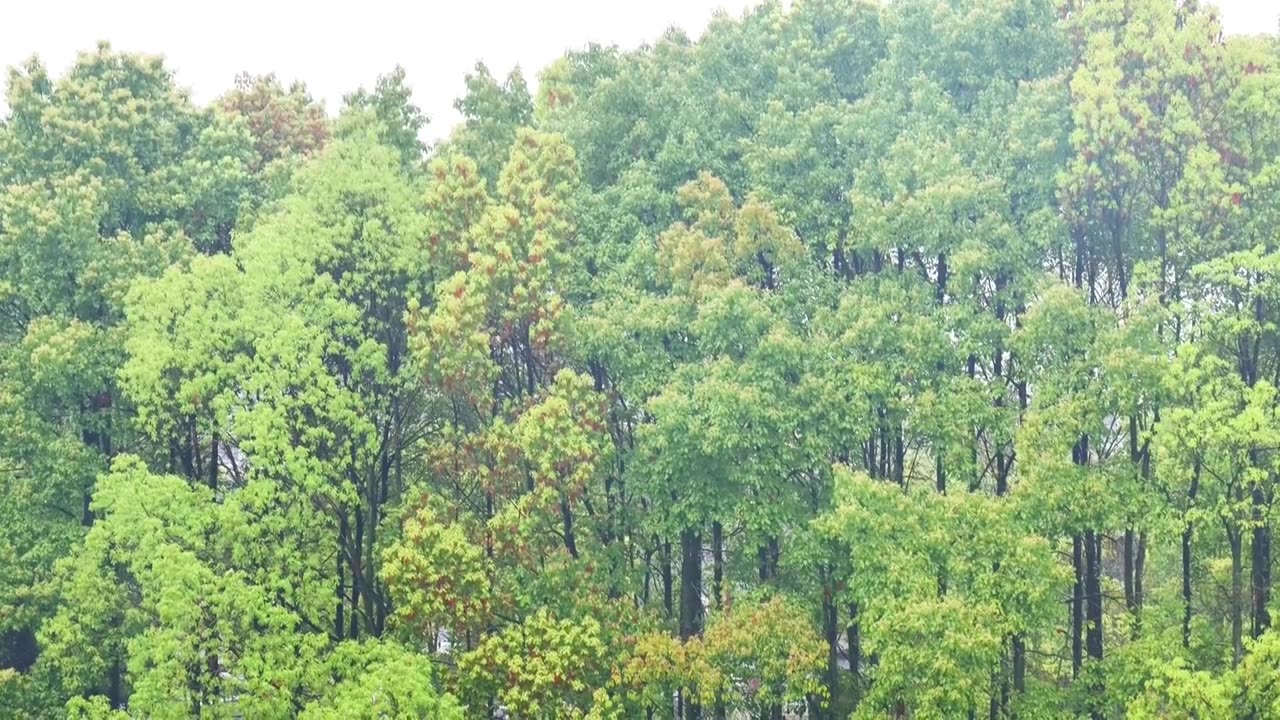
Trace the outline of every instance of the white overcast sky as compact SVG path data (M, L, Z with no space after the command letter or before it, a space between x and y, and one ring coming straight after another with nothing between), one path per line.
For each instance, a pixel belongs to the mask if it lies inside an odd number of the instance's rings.
M271 0L23 0L8 7L0 27L0 66L12 66L37 53L56 74L68 67L78 51L91 49L102 39L121 50L164 54L180 85L190 88L197 102L207 102L231 86L237 72L276 73L283 81L301 80L333 113L344 95L398 64L405 66L417 102L433 120L427 132L432 139L444 136L457 118L451 101L463 92L463 76L481 59L500 77L519 64L532 84L539 70L567 50L595 42L631 48L657 38L667 27L678 26L697 37L717 8L738 16L753 0L421 0L313 0L306 2ZM1280 0L1218 0L1227 33L1276 32Z

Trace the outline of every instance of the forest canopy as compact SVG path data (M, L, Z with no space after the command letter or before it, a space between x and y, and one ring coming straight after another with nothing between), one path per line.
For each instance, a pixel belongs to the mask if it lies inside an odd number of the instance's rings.
M588 44L527 78L476 65L456 106L464 121L430 148L404 70L394 69L330 114L299 84L244 74L210 105L195 104L162 59L98 46L56 77L37 59L10 70L0 136L0 717L111 720L130 718L840 718L1280 718L1280 603L1273 591L1280 453L1280 45L1276 35L1224 36L1214 8L1192 0L797 0L716 18L697 40L675 30L634 51Z

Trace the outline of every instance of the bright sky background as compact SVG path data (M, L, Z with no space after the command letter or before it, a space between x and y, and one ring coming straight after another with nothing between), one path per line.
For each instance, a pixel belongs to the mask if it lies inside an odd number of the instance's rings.
M458 119L451 102L464 91L463 76L480 59L500 78L518 63L532 84L538 71L568 49L581 48L591 41L631 48L659 37L667 27L678 26L696 37L717 8L738 16L753 0L472 0L313 0L304 3L275 0L25 0L7 8L0 30L0 66L16 65L35 53L58 75L68 67L78 51L92 49L99 40L109 40L116 49L164 54L180 85L190 88L197 103L209 101L230 87L237 72L275 73L284 81L300 80L335 113L344 94L365 85L397 64L405 66L416 100L433 120L426 134L432 139L444 136ZM1217 0L1227 33L1277 32L1280 0Z

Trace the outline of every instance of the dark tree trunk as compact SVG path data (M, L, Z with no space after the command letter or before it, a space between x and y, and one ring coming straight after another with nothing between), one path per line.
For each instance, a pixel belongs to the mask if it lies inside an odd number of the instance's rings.
M771 581L776 577L780 551L777 537L770 537L757 548L758 562L758 572L759 578L762 583Z
M1252 623L1252 637L1257 638L1269 628L1271 621L1268 606L1270 601L1271 579L1271 531L1266 519L1267 500L1265 491L1261 485L1256 485L1252 491L1252 507L1254 527L1252 533L1252 598L1253 602Z
M829 704L834 707L839 698L839 668L838 653L839 635L838 616L834 598L834 587L832 587L832 577L830 572L824 572L824 590L822 611L824 635L827 643L827 685ZM834 711L830 715L834 718Z
M362 564L363 550L364 515L358 507L355 512L356 521L354 531L354 541L351 546L351 583L349 629L349 639L358 639L360 634L359 615L361 597L364 591L363 584Z
M576 559L578 558L578 552L576 546L576 540L574 528L574 516L567 497L562 497L560 501L560 506L565 547L570 556Z
M692 528L688 528L681 532L681 578L680 601L680 637L686 639L699 635L703 626L702 583L702 548L700 531Z
M1026 662L1026 653L1025 642L1022 636L1019 634L1013 636L1012 641L1013 669L1013 681L1015 693L1023 693L1025 690Z
M672 553L670 541L664 541L662 545L661 558L661 578L663 586L663 598L665 614L670 618L673 614L673 592Z
M187 424L185 441L181 445L182 449L180 456L184 476L191 480L199 480L199 474L196 469L196 463L198 459L196 449L197 442L195 432L194 421L187 420Z
M216 492L218 489L219 465L219 437L217 433L213 433L211 440L211 448L209 462L208 466L206 470L210 489Z
M758 548L759 562L759 578L762 584L771 582L776 577L779 552L779 545L776 537L771 537ZM781 720L782 714L781 706L772 706L761 710L760 720Z
M905 485L905 448L902 423L895 423L893 437L893 481L900 486Z
M108 686L108 702L111 708L116 709L124 709L127 698L124 693L122 679L122 671L120 659L118 655L113 658L111 667L109 671Z
M996 393L994 404L998 412L1002 412L1005 405L1004 390L1004 349L998 341L992 356L993 379L996 385ZM1008 478L1011 467L1003 444L997 444L995 449L996 493L999 497L1008 493ZM1003 325L1005 313L1002 301L997 300L996 315ZM1003 281L1001 277L996 278L997 293L1003 286Z
M1088 656L1094 660L1103 660L1103 599L1101 591L1101 535L1092 531L1086 531L1085 536L1086 570L1086 610L1088 627L1087 640Z
M1182 576L1183 620L1182 632L1184 648L1190 648L1191 626L1193 607L1192 558L1194 528L1191 521L1187 519L1182 536L1182 561L1181 566ZM1194 506L1197 498L1201 471L1201 465L1198 457L1193 466L1193 472L1191 484L1188 491L1188 510Z
M850 670L852 692L855 703L860 699L862 686L861 679L861 671L862 661L859 613L857 603L849 605L849 624L846 630L846 637Z
M1134 588L1135 536L1133 529L1125 529L1123 537L1122 577L1126 608L1132 614L1136 614L1136 606Z
M687 528L681 532L680 544L681 548L681 578L679 626L681 638L685 640L700 635L703 627L702 580L702 545L700 532L693 528ZM684 720L697 720L702 717L701 708L694 698L684 698Z
M365 574L363 585L364 624L366 632L377 634L378 629L376 624L377 608L381 603L377 586L377 577L376 573L377 563L375 555L377 539L378 519L378 499L375 493L371 491L369 503L368 520L365 530L367 537L364 543L365 556L362 562L362 569Z
M723 529L722 524L716 520L712 525L713 580L712 587L712 598L713 606L718 610L722 609L723 595L723 576L724 562Z
M82 526L87 527L92 526L94 519L94 514L91 508L92 494L90 490L86 490L82 492L81 522Z
M1231 553L1232 567L1232 585L1231 589L1232 605L1232 632L1233 668L1243 659L1243 611L1242 544L1242 531L1237 528L1228 532Z
M1084 539L1086 567L1085 580L1087 635L1087 650L1090 660L1095 662L1103 660L1104 645L1103 630L1103 600L1101 592L1101 535L1092 531L1086 531ZM1105 689L1100 680L1096 680L1089 686L1090 700L1090 717L1094 720L1103 720L1102 706Z
M865 462L869 476L873 478L878 478L879 474L877 464L877 433L873 431L867 443L867 449L865 455Z
M1182 533L1182 551L1181 555L1183 611L1182 638L1184 648L1190 648L1191 626L1193 607L1192 600L1193 596L1192 575L1192 552L1193 530L1192 524L1188 521Z
M1072 674L1073 679L1078 679L1083 662L1084 597L1084 575L1083 542L1081 535L1076 533L1073 537L1073 557L1074 580L1071 606L1072 610L1072 636L1071 640Z
M338 549L336 560L337 580L334 636L336 642L343 639L345 630L344 611L346 601L345 574L348 533L348 522L345 513L340 518Z
M939 305L945 303L946 291L949 276L949 270L945 253L939 253L937 257L937 287L936 300Z

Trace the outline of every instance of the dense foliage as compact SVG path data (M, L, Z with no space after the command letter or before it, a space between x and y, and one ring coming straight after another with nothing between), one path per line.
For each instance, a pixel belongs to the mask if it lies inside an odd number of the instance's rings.
M683 718L1067 718L1280 718L1280 602L1272 593L1280 463L1280 44L1274 35L1224 38L1213 9L1191 0L798 0L715 20L698 41L674 31L635 52L589 45L546 67L536 85L477 66L456 105L465 121L430 149L402 70L352 94L332 119L300 86L248 75L208 108L195 105L160 60L98 47L56 79L36 60L11 71L0 135L0 716L30 718Z

